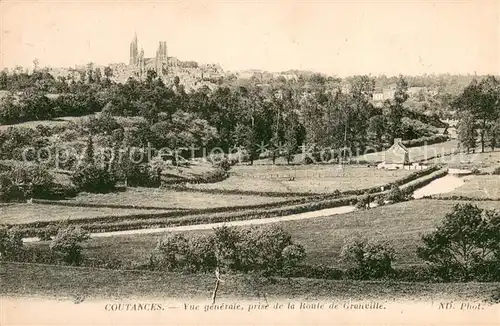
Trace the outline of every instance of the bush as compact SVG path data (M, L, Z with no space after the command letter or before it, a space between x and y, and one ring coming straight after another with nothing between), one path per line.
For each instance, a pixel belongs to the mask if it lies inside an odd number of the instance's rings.
M472 169L471 168L471 173L474 175L480 175L481 173L480 169L479 169L475 167Z
M188 237L181 234L167 234L159 240L150 258L150 268L171 271L180 271L189 272L212 271L217 267L229 270L244 272L256 272L268 275L272 275L282 271L283 267L294 268L306 257L303 247L292 244L290 235L279 226L268 226L244 228L240 229L224 227L216 228L214 234L206 235L192 235Z
M386 244L360 239L355 239L346 243L343 247L341 253L341 259L348 263L356 265L350 272L352 278L359 279L368 279L385 277L393 271L391 266L394 259L394 249Z
M23 243L21 235L17 230L12 228L8 228L5 226L0 226L0 260L17 260L23 251Z
M141 186L144 187L159 187L161 184L161 170L152 167L148 165L132 164L130 169L127 172L127 176L126 178L128 186L137 187Z
M381 195L376 197L375 202L378 206L384 206L385 204L385 199L383 195Z
M218 169L222 169L224 171L228 171L230 170L232 165L234 165L235 162L234 161L230 161L227 157L225 157L220 160L214 163L213 166Z
M91 163L78 170L72 175L71 179L78 191L84 191L94 193L104 193L109 192L115 189L116 181L116 177L105 168L101 168L94 164Z
M500 175L500 167L498 167L494 169L492 173L492 175Z
M54 179L47 169L41 166L20 165L0 174L0 201L17 201L24 200L28 198L44 198L47 194L51 192L55 185L53 181Z
M294 267L296 266L304 260L306 255L305 250L302 245L293 244L289 245L283 249L282 253L283 261L284 266L290 267Z
M50 244L50 248L56 255L60 257L62 261L68 264L73 265L80 265L83 259L82 252L81 254L83 243L89 239L90 239L90 234L79 227L70 226L60 229Z
M406 200L406 197L403 191L396 185L392 185L391 188L387 194L385 199L390 202L393 203L401 202Z
M52 240L52 229L50 228L43 228L37 232L37 237L38 237L40 241L48 241Z
M370 209L370 205L372 200L372 198L368 192L361 196L358 196L356 206L357 209Z
M150 263L153 268L168 271L173 271L181 269L184 267L188 249L188 242L186 238L183 234L178 234L168 233L161 238L160 238L150 258Z
M472 204L457 204L452 211L445 216L441 225L433 232L422 236L423 246L416 249L419 257L430 263L437 268L447 271L449 278L457 280L469 280L478 277L490 277L492 271L497 267L500 260L500 214L493 210L485 211Z

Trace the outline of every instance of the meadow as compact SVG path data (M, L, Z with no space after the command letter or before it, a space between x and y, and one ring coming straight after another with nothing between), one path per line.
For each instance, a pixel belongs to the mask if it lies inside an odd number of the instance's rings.
M113 299L136 298L141 299L162 298L162 300L173 298L177 300L188 299L209 300L213 292L214 278L213 274L188 274L142 271L124 271L29 264L7 263L0 262L0 295L4 296L50 298L61 300L96 299ZM500 283L407 283L384 281L339 281L308 279L277 279L269 280L240 275L226 275L217 292L218 303L225 300L262 300L264 295L266 299L325 300L331 299L342 300L386 300L390 301L413 300L489 300L500 291Z
M229 178L220 182L209 184L192 184L188 186L193 189L214 190L247 191L289 193L331 193L336 190L343 191L362 189L385 185L395 181L415 171L401 170L388 171L366 166L347 165L341 166L332 164L328 165L246 165L240 164L232 167Z
M137 207L146 206L164 208L188 208L192 209L222 207L233 206L252 205L282 201L286 198L242 195L211 194L202 192L189 192L177 191L160 188L145 188L138 187L134 188L128 188L127 191L102 194L81 193L74 198L66 201L74 203L81 203L109 205L132 205Z
M82 207L73 207L57 205L18 203L14 203L6 205L0 206L0 224L21 224L40 221L59 221L77 219L91 219L107 216L113 216L117 217L135 214L144 214L165 212L169 210L156 210L126 209L121 209Z
M481 153L479 149L476 149L476 153L459 153L440 158L433 159L428 161L427 163L432 164L444 163L453 168L470 169L475 168L479 169L483 172L489 173L493 171L496 167L500 167L500 150L492 151L488 148L486 148L484 153Z
M278 222L286 231L290 233L294 241L304 246L307 254L306 262L314 265L325 264L334 267L345 267L339 260L340 250L346 240L357 236L386 241L396 249L396 259L393 266L403 266L422 265L423 261L416 256L416 248L420 243L421 235L433 230L447 213L451 211L454 205L458 203L466 203L461 201L446 201L422 199L374 208L369 210L317 218L282 222ZM147 263L151 253L162 233L152 234L124 235L91 239L86 245L84 254L89 258L108 261L119 260L125 262L127 266L135 266ZM476 202L480 208L495 209L500 209L500 202ZM48 247L48 242L30 243L30 246ZM212 232L211 230L188 232Z
M439 197L445 197L462 196L475 199L500 199L500 175L471 175L463 177L464 183L463 185L453 191L449 193L439 195Z

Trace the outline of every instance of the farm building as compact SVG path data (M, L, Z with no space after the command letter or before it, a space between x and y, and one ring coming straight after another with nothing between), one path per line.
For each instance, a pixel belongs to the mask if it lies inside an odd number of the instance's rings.
M401 169L407 166L411 166L412 164L410 160L409 153L408 149L402 144L401 138L396 138L393 145L386 151L384 157L384 161L378 165L378 169Z

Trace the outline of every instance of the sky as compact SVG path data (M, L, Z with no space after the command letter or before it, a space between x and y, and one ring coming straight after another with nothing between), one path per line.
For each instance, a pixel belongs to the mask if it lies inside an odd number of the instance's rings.
M218 63L226 70L259 69L273 71L292 69L303 69L341 76L358 74L387 75L409 74L456 73L498 74L500 70L500 1L315 1L181 1L80 1L0 1L0 68L18 65L31 68L36 57L42 66L65 67L89 63L104 64L129 61L129 45L135 32L146 57L153 57L160 40L166 41L169 56L206 63Z

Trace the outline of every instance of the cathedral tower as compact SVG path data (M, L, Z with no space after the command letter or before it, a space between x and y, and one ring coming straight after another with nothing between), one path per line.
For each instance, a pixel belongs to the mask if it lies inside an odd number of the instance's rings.
M135 34L133 39L131 43L130 44L130 56L129 65L137 65L138 63L138 43L137 34Z
M159 44L158 48L156 52L156 61L155 59L156 70L157 76L162 76L165 74L167 74L168 64L167 50L167 46L165 41L160 41Z

